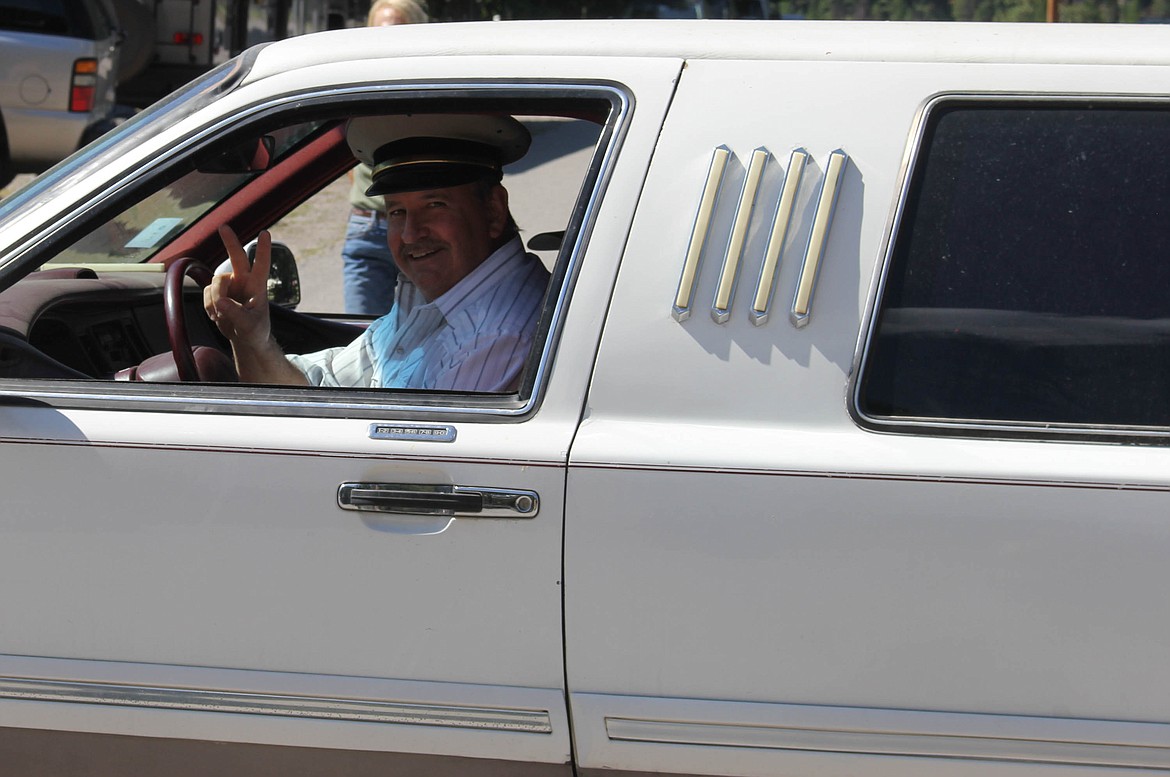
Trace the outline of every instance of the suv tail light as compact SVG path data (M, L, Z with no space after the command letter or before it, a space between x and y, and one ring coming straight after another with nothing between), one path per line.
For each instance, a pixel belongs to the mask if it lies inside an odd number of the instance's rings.
M78 59L74 62L70 93L69 110L73 112L89 112L94 108L98 65L97 60L92 58Z

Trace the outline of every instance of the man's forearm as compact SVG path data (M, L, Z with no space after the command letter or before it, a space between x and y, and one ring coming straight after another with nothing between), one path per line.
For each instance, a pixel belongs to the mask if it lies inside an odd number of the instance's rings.
M278 385L309 385L309 381L302 372L290 363L279 346L273 339L269 338L257 347L238 343L232 343L234 358L238 375L242 382Z

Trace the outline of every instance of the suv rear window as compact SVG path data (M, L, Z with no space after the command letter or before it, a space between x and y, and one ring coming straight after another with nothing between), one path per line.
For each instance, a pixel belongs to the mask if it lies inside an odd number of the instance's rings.
M913 171L901 227L896 237L859 386L858 409L870 420L914 420L1042 426L1170 427L1170 166L1163 161L1170 142L1170 106L1111 102L1006 104L973 101L945 103L928 118L921 153Z
M0 29L13 31L82 38L93 40L106 38L109 34L109 26L102 10L97 3L101 0L0 0Z

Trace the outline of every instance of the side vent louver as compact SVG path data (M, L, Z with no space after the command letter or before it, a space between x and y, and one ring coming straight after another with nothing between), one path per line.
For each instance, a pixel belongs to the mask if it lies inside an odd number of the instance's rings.
M776 275L782 250L788 235L797 193L808 156L801 148L791 152L789 163L780 195L778 199L750 314L750 320L754 325L759 326L767 322L775 288Z
M807 325L811 314L812 300L838 196L848 157L842 150L831 152L818 199L812 226L790 314L790 321L798 328Z
M740 264L758 188L770 155L766 149L758 148L753 151L743 184L728 244L718 287L712 307L712 316L716 323L725 323L730 316L730 306L738 277Z
M773 208L767 242L760 259L759 274L747 317L753 325L761 326L769 320L785 245L792 230L801 185L810 155L802 148L791 152L781 188ZM790 322L798 328L808 325L811 314L813 298L840 189L848 161L847 153L838 149L829 155L820 187L789 316ZM727 238L726 249L712 305L712 319L720 325L730 320L738 280L745 257L745 249L761 186L771 155L765 147L758 147L750 155ZM709 244L719 244L709 238L719 201L719 195L732 153L728 147L721 145L714 150L692 227L689 244L672 309L673 318L681 323L690 317L704 253Z
M710 223L727 163L731 153L726 146L718 146L713 153L698 210L693 224L691 236L672 312L673 317L680 322L689 318L703 249L710 227Z

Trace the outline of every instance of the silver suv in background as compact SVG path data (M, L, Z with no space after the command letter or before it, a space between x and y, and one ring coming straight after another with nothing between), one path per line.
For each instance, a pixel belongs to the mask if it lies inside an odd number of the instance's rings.
M122 36L107 0L0 0L0 186L20 172L40 172L108 129L113 120L119 48Z

